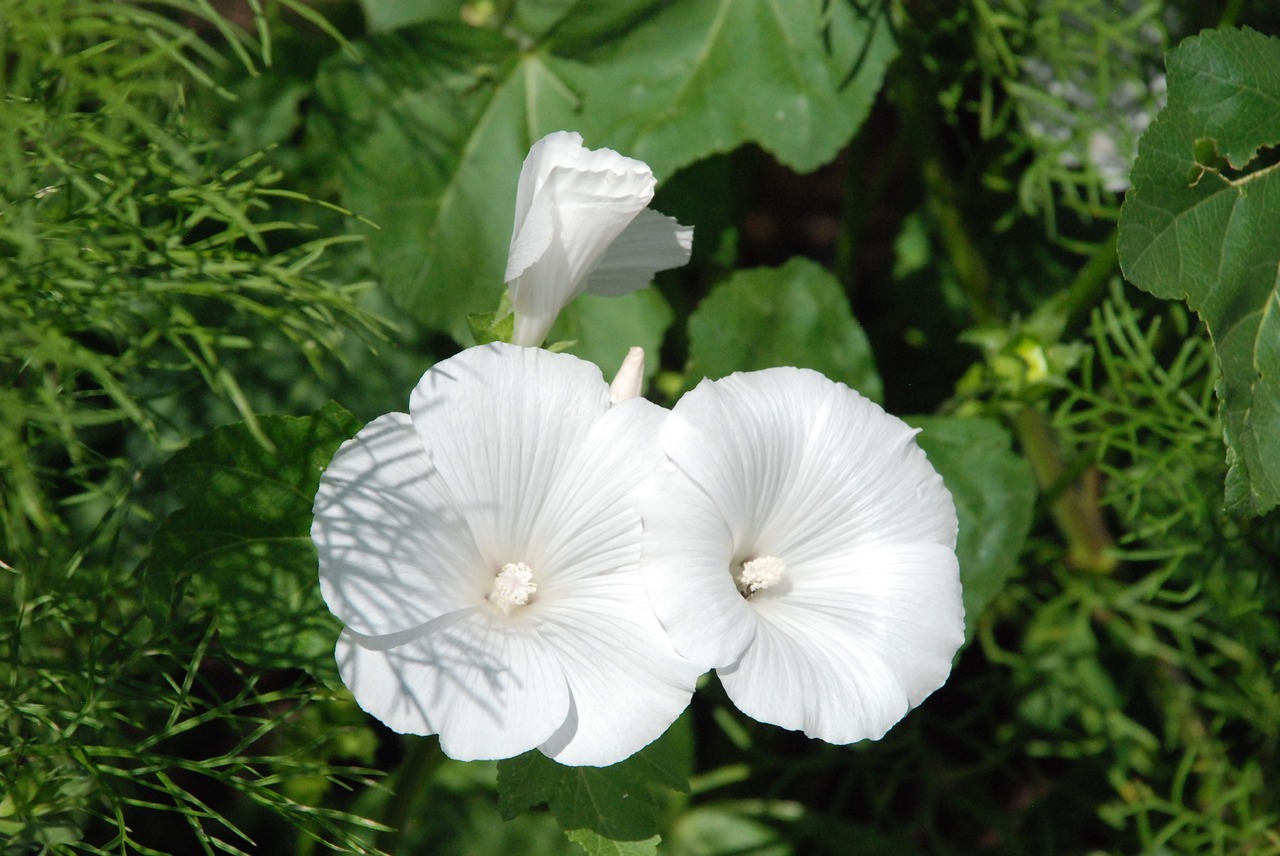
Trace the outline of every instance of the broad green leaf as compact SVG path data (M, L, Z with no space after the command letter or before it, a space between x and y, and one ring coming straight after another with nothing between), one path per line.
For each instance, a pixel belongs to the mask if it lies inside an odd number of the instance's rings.
M684 0L672 3L591 58L594 73L587 78L583 112L584 127L595 130L616 149L650 164L660 177L712 154L728 152L747 142L755 143L797 172L808 172L830 161L858 129L868 113L896 50L884 4L858 4L764 0ZM552 35L566 42L571 36L563 30Z
M619 841L607 838L589 829L576 829L565 832L568 838L579 845L591 856L656 856L661 837L656 835L644 840L636 841Z
M1000 592L1015 568L1031 526L1036 494L1034 478L1026 460L1012 451L1010 434L996 422L988 419L953 417L912 417L908 421L923 431L916 437L951 493L956 506L959 525L957 549L962 583L967 639L972 639L975 626L987 604Z
M520 166L531 144L552 130L580 130L591 147L607 146L648 160L659 180L708 155L756 142L796 169L812 169L834 157L864 119L895 48L881 12L858 13L853 4L739 2L635 0L607 4L558 1L517 5L512 23L499 31L442 19L375 34L325 64L316 83L319 102L312 128L331 139L346 206L376 224L368 237L373 260L390 294L416 319L467 341L466 316L491 310L501 292ZM400 24L415 14L406 3L383 24Z
M639 23L655 14L668 4L663 0L611 0L605 3L594 0L517 0L512 11L511 27L528 39L539 42L559 42L553 51L563 56L579 56L584 50L615 41ZM585 38L585 44L575 45L577 40Z
M676 722L663 736L628 759L608 767L571 767L558 764L535 750L498 763L499 807L505 819L513 818L529 808L545 803L565 831L586 829L615 842L642 842L656 835L665 790L687 791L692 751L689 721L687 715Z
M454 22L460 21L462 4L457 0L361 0L360 7L364 15L367 29L371 32L386 31L413 24L431 21Z
M149 563L155 584L175 584L189 573L195 599L214 613L224 648L235 657L257 666L303 668L332 685L338 681L332 655L341 624L327 610L319 594L316 551L310 537L312 506L319 478L338 446L361 427L357 419L332 402L309 417L260 417L260 428L275 449L265 448L243 423L218 428L174 456L164 470L186 507L169 516L157 530Z
M883 392L867 336L852 315L848 301L837 279L814 262L796 257L781 267L740 271L714 289L689 318L690 360L689 385L704 377L716 379L732 373L786 365L815 369L877 401Z
M470 3L463 0L360 0L369 32L380 32L425 22L453 22L466 21L474 26L501 27L505 26L527 38L538 39L569 17L577 27L598 35L614 28L622 28L653 6L652 0L612 0L608 3L601 3L596 0L520 0L514 3L485 0ZM503 20L510 13L511 21Z
M1276 288L1280 256L1280 174L1270 154L1258 164L1259 149L1280 144L1280 40L1247 29L1205 32L1184 42L1167 55L1169 101L1140 142L1133 183L1121 213L1118 249L1122 268L1131 282L1159 297L1186 300L1207 325L1222 367L1222 381L1218 389L1227 451L1226 503L1229 511L1251 515L1262 514L1280 502L1280 291Z
M658 368L658 353L665 334L673 319L672 310L660 292L652 287L617 298L583 294L564 310L548 337L549 342L568 341L574 342L566 351L599 365L607 381L613 378L631 346L641 346L646 352L645 375L650 378Z

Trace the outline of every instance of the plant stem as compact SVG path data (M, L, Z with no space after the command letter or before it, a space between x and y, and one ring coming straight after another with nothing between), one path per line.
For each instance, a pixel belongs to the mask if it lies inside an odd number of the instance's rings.
M1225 6L1217 26L1220 28L1234 27L1244 5L1244 0L1228 0Z
M1063 309L1067 319L1064 334L1068 336L1082 330L1088 322L1092 309L1106 292L1107 284L1118 270L1117 242L1118 230L1113 229L1108 238L1099 244L1085 265L1074 278L1063 299Z
M957 189L938 156L931 153L922 158L920 166L921 174L927 189L928 207L943 245L955 271L957 280L966 288L972 321L979 325L996 320L999 315L990 268L970 237L965 222L965 216L959 207Z
M1074 479L1065 467L1057 441L1047 419L1041 411L1029 406L1023 408L1014 421L1014 429L1041 491L1051 499L1050 511L1055 523L1067 542L1067 562L1071 567L1095 573L1110 573L1118 562L1111 551L1113 542L1099 511L1097 500L1098 473L1092 467Z

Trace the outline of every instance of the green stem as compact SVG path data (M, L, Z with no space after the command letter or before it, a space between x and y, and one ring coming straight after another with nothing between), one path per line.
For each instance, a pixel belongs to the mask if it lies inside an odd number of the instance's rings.
M377 835L376 847L393 856L401 851L410 822L411 812L429 787L435 771L444 759L437 740L429 737L411 737L409 749L398 767L391 787L392 795L384 810L382 822L391 829Z
M1107 285L1119 269L1117 250L1118 230L1113 229L1108 238L1100 244L1072 282L1063 299L1063 307L1067 320L1065 333L1069 335L1079 331L1087 324L1091 312L1106 292Z
M1217 26L1220 28L1225 28L1235 26L1244 5L1244 0L1228 0L1225 6Z
M1050 513L1067 543L1067 562L1071 567L1095 573L1110 573L1118 562L1111 550L1114 544L1100 513L1097 501L1097 471L1091 468L1074 479L1066 468L1055 436L1045 415L1033 407L1024 407L1013 422L1024 455L1030 464L1041 491L1051 499Z
M972 320L980 325L998 320L1000 314L994 292L992 274L984 258L976 248L965 224L965 216L958 203L958 194L955 184L936 155L930 154L922 159L921 173L928 192L928 207L947 255L955 271L957 279L966 289Z

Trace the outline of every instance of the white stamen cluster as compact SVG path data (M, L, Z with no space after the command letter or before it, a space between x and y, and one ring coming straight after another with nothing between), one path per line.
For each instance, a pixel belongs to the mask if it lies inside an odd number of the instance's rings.
M531 595L537 591L537 585L533 580L533 570L527 565L521 562L505 564L496 576L487 599L501 610L505 614L509 614L514 607L527 605Z
M735 575L735 582L740 593L748 599L758 592L775 586L784 578L786 567L784 560L771 556L761 556L744 562L739 573Z

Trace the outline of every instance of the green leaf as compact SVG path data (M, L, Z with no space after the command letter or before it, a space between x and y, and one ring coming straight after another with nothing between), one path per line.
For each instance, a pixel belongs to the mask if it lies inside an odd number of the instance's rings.
M917 439L951 493L956 506L959 523L957 550L963 589L967 641L972 638L975 626L987 604L1001 591L1015 568L1031 526L1037 488L1028 462L1011 450L1011 436L1000 424L990 419L953 417L911 417L909 423L922 429Z
M574 300L561 314L548 337L549 341L574 341L568 352L599 365L607 381L612 380L631 346L643 347L646 353L645 376L650 378L659 368L658 354L666 332L673 320L673 312L661 293L656 288L647 288L618 298L586 294Z
M1272 155L1259 160L1259 149L1280 144L1280 40L1247 30L1208 31L1188 39L1167 55L1169 103L1141 140L1130 192L1121 213L1118 247L1122 270L1133 283L1159 297L1184 300L1205 320L1223 369L1218 391L1227 449L1226 503L1230 512L1258 515L1280 503L1280 292L1277 288L1280 248L1280 173Z
M873 400L881 400L882 388L867 336L854 318L841 285L828 271L811 261L796 257L780 268L763 268L738 272L711 292L689 318L690 358L688 385L703 377L718 379L734 372L789 365L814 369L855 389Z
M568 838L579 845L591 856L657 856L657 847L662 839L656 835L642 841L619 841L607 838L589 829L576 829L565 832Z
M766 0L593 3L519 4L512 25L499 31L439 20L374 34L325 64L317 80L318 106L311 127L332 142L346 206L378 225L369 235L369 248L387 290L412 316L465 342L467 315L487 311L498 301L511 233L519 169L531 144L552 130L579 129L591 148L606 145L649 162L660 179L714 152L756 142L796 169L812 169L832 159L864 119L895 49L881 11L862 17L851 4L773 3ZM381 24L399 24L415 15L407 4L396 3L397 12Z
M615 26L621 27L652 4L652 0L617 0L604 4L588 0L524 0L502 3L490 0L360 0L369 32L380 32L425 22L457 23L464 20L473 26L492 28L504 27L527 38L540 39L572 13L575 19L588 19L587 30L598 33Z
M303 668L333 686L338 682L332 654L341 625L327 610L319 592L316 551L310 537L313 503L320 475L340 444L361 428L357 419L333 402L308 417L261 417L258 425L275 449L265 448L243 423L218 428L175 455L165 467L166 477L187 506L168 517L155 532L149 566L155 584L176 588L188 574L196 602L215 614L222 644L231 655L255 666Z
M560 765L535 750L498 763L499 807L504 818L510 820L529 808L545 802L564 830L589 830L613 842L644 842L657 834L658 818L666 790L687 791L692 752L690 727L687 714L676 722L663 736L628 759L608 767L572 767ZM624 850L615 852L650 852Z
M371 32L387 31L412 24L431 21L450 22L457 23L460 19L460 0L361 0L360 6L364 16L367 29Z
M686 0L670 4L593 57L594 73L587 78L582 123L623 153L647 162L660 177L712 154L729 152L747 142L755 143L797 172L809 172L830 161L862 124L882 83L885 69L897 52L884 4L864 4L865 14L853 3L778 2L774 0ZM569 35L567 27L553 34L560 42L591 38L589 33Z

